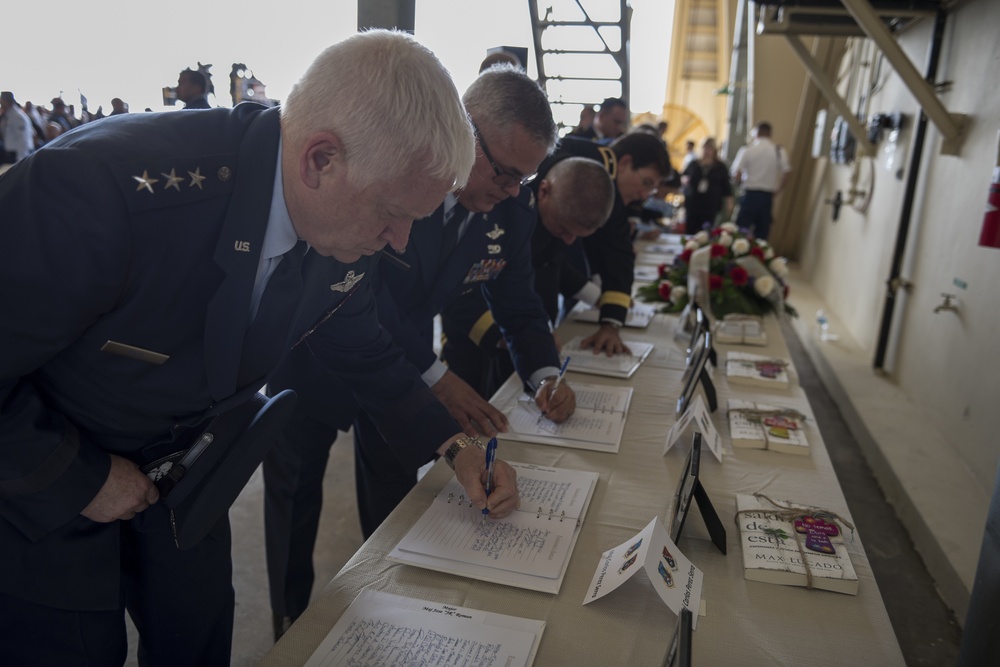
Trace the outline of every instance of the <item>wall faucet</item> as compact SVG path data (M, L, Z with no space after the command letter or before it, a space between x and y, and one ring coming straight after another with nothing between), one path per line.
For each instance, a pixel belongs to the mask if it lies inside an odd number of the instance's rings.
M958 302L957 296L953 294L942 293L941 295L944 299L943 303L934 308L934 314L938 313L942 311L947 311L958 312L957 302Z

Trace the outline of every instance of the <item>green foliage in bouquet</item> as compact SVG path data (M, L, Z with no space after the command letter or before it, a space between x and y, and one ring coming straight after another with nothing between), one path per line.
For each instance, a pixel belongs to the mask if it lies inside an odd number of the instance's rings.
M787 303L788 287L784 280L788 273L786 258L776 256L770 245L764 240L751 238L731 223L726 223L711 232L703 231L686 239L684 250L672 264L659 266L659 279L650 284L639 287L636 293L643 302L664 304L659 312L679 312L687 305L689 296L687 288L689 267L692 252L711 245L708 282L711 308L714 316L720 319L730 314L764 315L776 311L780 303L787 315L797 318L798 312ZM756 258L766 271L756 277L737 262L747 263L744 258Z

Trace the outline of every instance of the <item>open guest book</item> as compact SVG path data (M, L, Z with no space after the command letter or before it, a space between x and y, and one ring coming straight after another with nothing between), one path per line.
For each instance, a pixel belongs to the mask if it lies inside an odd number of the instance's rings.
M581 345L583 336L576 336L564 344L561 350L563 356L568 355L572 357L572 370L575 372L621 378L625 379L631 377L653 349L654 344L632 340L622 339L629 348L632 354L617 354L610 357L603 353L595 354L593 349L584 349Z
M628 408L633 392L631 387L596 385L573 382L571 386L576 395L576 409L573 415L560 425L543 416L535 403L532 395L524 393L520 381L515 375L497 391L490 402L508 417L510 430L497 436L502 440L512 440L615 453L619 451Z
M731 440L734 448L760 449L800 455L809 455L809 446L804 433L805 416L795 409L736 399L728 399L728 412Z
M657 311L656 306L639 303L634 303L628 310L624 326L631 328L644 328L648 327ZM579 302L571 312L575 321L595 324L599 322L600 310L589 306L583 302Z
M749 353L727 352L726 375L728 381L735 384L742 384L779 389L787 389L790 385L788 370L790 363L787 359L768 357Z
M333 667L341 665L391 667L450 665L476 665L486 667L531 667L546 622L411 598L368 589L361 592L307 661L304 667Z
M558 593L598 479L598 473L515 463L510 463L517 473L522 508L501 519L487 518L466 499L461 485L454 476L436 496L432 504L389 554L389 560L476 579L549 593Z
M844 528L853 529L849 523L845 526L829 513L820 509L782 501L774 503L758 495L737 494L737 519L742 547L745 579L784 585L808 586L810 577L812 588L856 595L858 590L858 578L850 559L843 536Z

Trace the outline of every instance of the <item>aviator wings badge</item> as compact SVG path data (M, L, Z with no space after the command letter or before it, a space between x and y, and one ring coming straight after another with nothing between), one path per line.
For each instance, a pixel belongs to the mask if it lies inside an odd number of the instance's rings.
M366 273L356 274L354 270L349 270L345 276L344 280L342 282L330 285L330 290L338 292L346 292L353 288L365 275Z
M492 240L496 240L506 232L497 225L495 222L492 231L486 232L486 236Z

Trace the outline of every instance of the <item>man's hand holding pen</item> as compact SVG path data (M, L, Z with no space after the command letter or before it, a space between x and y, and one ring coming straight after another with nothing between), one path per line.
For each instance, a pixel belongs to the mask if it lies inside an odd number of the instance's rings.
M485 452L477 447L466 447L457 454L454 460L456 477L465 490L469 501L479 510L487 510L491 518L502 518L520 507L520 501L517 489L516 473L512 467L503 460L496 459L493 466L491 487L488 497L485 488L488 477Z
M576 405L575 393L563 380L570 359L568 356L564 361L558 376L542 380L535 394L535 402L544 417L556 423L561 423L570 417L574 413Z

